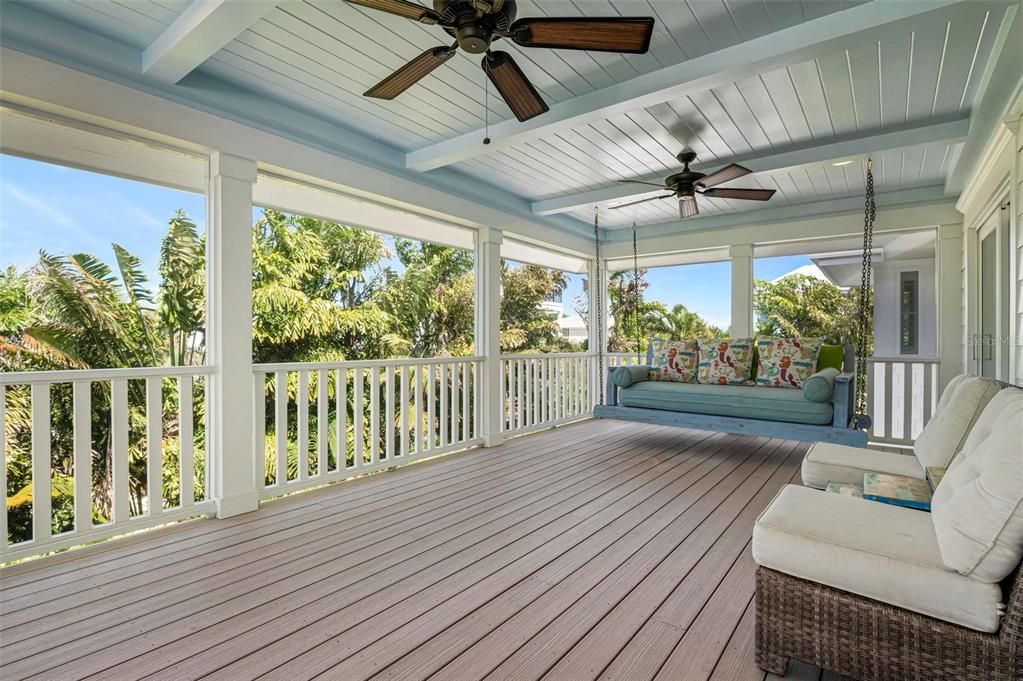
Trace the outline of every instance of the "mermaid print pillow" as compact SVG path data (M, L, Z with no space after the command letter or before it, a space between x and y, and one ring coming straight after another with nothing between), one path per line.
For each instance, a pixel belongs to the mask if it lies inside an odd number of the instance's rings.
M703 383L729 385L749 385L752 366L753 338L739 338L717 339L712 338L699 340L698 382Z
M818 338L758 338L757 343L759 362L756 383L763 386L801 389L805 380L815 373L822 340Z
M655 339L651 342L652 352L652 362L648 380L695 383L698 357L698 345L696 339L677 340Z

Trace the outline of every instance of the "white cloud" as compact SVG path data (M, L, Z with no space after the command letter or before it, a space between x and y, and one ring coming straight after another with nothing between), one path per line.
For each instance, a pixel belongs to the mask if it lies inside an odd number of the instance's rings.
M54 222L66 228L70 228L76 226L75 220L69 215L49 203L43 198L20 188L19 186L8 183L7 188L12 196L27 206L42 214Z

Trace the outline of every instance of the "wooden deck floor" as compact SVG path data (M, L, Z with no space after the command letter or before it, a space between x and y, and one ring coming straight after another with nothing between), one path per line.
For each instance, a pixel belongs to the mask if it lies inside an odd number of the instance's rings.
M497 449L471 451L299 495L265 505L260 511L226 520L202 520L0 572L0 679L340 679L629 679L765 681L752 661L754 567L749 546L753 521L782 485L797 478L804 443L601 421L591 421L513 440ZM820 670L793 664L788 678L820 680Z

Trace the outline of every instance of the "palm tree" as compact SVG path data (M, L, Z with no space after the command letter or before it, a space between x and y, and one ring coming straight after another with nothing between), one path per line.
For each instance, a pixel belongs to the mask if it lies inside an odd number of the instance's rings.
M691 311L683 304L676 304L670 310L660 303L651 303L645 313L642 323L647 333L653 335L659 335L674 339L717 337L723 336L724 331L706 322L700 315Z

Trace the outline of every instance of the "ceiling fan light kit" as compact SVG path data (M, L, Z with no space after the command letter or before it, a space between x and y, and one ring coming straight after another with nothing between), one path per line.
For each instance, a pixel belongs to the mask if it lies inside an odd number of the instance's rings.
M696 216L699 212L696 195L701 194L708 197L746 200L767 201L774 195L775 190L752 188L723 188L715 186L753 173L749 169L737 164L730 164L709 174L702 173L690 170L689 165L696 160L696 153L691 151L683 151L675 157L683 164L683 170L668 177L663 185L637 180L618 180L622 183L638 184L661 187L671 193L650 197L627 203L611 206L612 209L619 209L651 201L673 198L678 198L680 219L684 219Z
M547 17L516 19L516 0L433 0L433 10L407 0L347 0L353 4L388 13L429 25L438 25L456 41L449 47L437 47L426 51L365 92L364 96L389 100L395 98L446 61L460 49L470 54L483 54L482 67L518 120L524 122L550 109L508 52L490 50L495 41L505 38L524 48L547 48L643 54L649 49L654 23L652 17Z

